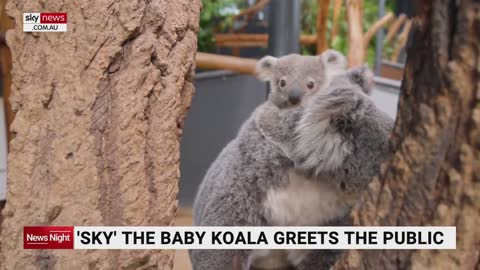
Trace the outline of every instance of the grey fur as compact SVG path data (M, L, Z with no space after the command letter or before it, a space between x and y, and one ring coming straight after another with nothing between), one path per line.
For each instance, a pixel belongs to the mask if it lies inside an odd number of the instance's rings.
M289 185L291 170L299 175L312 181L321 181L338 188L342 195L356 197L378 171L380 163L384 160L388 149L388 137L394 121L378 110L366 94L371 88L369 69L362 67L337 76L328 86L312 95L300 106L278 106L277 99L271 99L256 109L240 130L238 136L225 147L208 171L199 189L194 205L194 224L198 226L256 226L275 225L267 208L263 205L269 192ZM238 260L244 269L256 258L250 250L192 250L190 254L194 270L210 269L215 270L232 269ZM328 269L336 259L338 251L319 251L309 252L296 266L297 269ZM339 213L337 218L333 217L318 225L348 224L346 213Z
M345 188L353 193L358 193L358 189L362 189L368 184L372 177L378 173L380 163L385 160L388 150L388 139L394 123L393 119L378 109L366 93L370 93L372 86L372 75L369 69L365 67L360 67L338 76L333 80L325 92L320 93L308 101L305 107L305 111L296 128L296 145L293 157L295 161L295 168L309 175L313 175L325 179L331 179L336 182L344 182ZM324 139L330 136L342 139L330 141ZM327 125L319 125L326 122L330 123Z
M294 124L297 120L289 119L298 117L301 110L299 106L281 110L270 102L266 102L255 110L251 117L245 122L236 138L227 145L210 167L199 189L194 205L194 226L253 226L268 225L262 205L263 199L271 187L281 186L283 181L286 168L293 167L293 162L287 156L284 150L293 148L280 141L272 141L262 134L270 135L270 131L275 137L288 139L293 142ZM194 270L215 270L232 269L235 258L241 258L242 268L247 263L249 252L240 250L236 251L222 250L191 250L190 255ZM283 123L292 123L292 125L279 128L270 121L264 121L262 117L272 114Z

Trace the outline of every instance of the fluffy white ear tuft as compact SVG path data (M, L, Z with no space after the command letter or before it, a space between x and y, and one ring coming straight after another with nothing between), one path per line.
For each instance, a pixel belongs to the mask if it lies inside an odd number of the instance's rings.
M327 72L330 76L334 76L345 71L347 66L347 60L345 56L341 53L337 51L332 49L329 49L325 51L319 56L321 60L324 64L326 68Z
M272 56L266 56L264 57L258 61L256 68L256 74L258 79L263 81L267 81L271 79L273 76L273 71L275 64L276 64L278 59Z

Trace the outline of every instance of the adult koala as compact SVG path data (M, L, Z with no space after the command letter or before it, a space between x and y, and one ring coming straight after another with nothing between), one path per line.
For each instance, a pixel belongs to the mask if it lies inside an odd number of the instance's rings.
M270 79L272 91L269 101L258 107L242 127L237 138L228 144L208 171L199 190L194 206L194 224L202 226L236 226L289 225L281 223L292 217L287 214L303 216L301 211L284 211L275 205L288 205L288 200L280 194L289 194L288 187L294 183L293 179L322 179L321 175L329 176L329 180L322 181L332 186L334 192L341 194L351 183L338 184L335 180L335 172L340 171L343 164L324 171L323 163L325 151L328 147L314 147L321 152L305 151L301 146L313 138L322 139L323 132L337 134L344 127L340 119L350 118L350 110L342 110L344 117L328 106L336 120L327 125L323 126L323 130L310 129L309 122L316 115L314 105L322 109L320 96L326 100L338 101L335 88L327 87L329 79L325 67L328 62L335 64L338 58L327 54L317 57L304 58L299 56L289 56L279 59L265 58L259 63L260 77ZM232 269L236 267L248 268L260 261L260 266L264 266L264 255L244 250L191 250L191 258L194 269ZM369 108L359 119L368 118L366 132L380 128L379 122L376 109L368 98L362 94L362 88L355 78L365 79L362 72L352 72L334 78L333 86L336 80L357 97L363 101L360 107L350 105L350 96L345 97L345 104L336 104L355 110ZM287 254L287 263L294 264L300 269L320 269L328 267L335 259L334 253L326 252L317 253ZM304 220L306 222L322 220L318 225L323 225L342 217L349 211L341 211L343 213L327 218L319 212L312 215L323 217ZM389 131L380 130L384 135L378 143L382 149L371 148L371 152L384 153L386 137ZM344 129L349 132L345 138L349 141L363 131ZM347 147L342 160L346 160L349 154L355 156L356 152ZM313 194L312 198L321 203L322 194ZM353 145L363 147L364 141L360 140ZM299 170L295 170L293 161L297 161ZM324 96L324 87L330 95ZM352 176L360 173L352 170ZM301 102L302 106L292 106ZM302 91L298 101L299 89ZM289 57L291 61L282 61ZM303 105L306 109L303 117ZM296 131L299 137L295 140ZM352 181L352 186L358 182ZM320 164L313 164L316 160ZM309 136L304 137L303 132Z
M294 167L287 170L285 181L269 190L263 203L266 218L270 225L295 226L330 225L348 225L349 219L348 214L370 181L379 171L381 163L388 157L388 138L394 123L393 119L378 109L368 96L373 88L373 73L365 66L352 69L345 73L335 77L327 88L316 94L305 102L300 117L294 116L298 111L286 116L282 111L264 113L263 117L277 123L294 121L295 138L293 144L287 144L286 156L294 161ZM324 250L311 251L295 250L281 251L255 250L250 253L249 263L260 269L269 269L269 265L274 265L273 269L283 267L288 263L298 269L330 269L341 252ZM284 140L285 136L278 128L268 140L280 142Z

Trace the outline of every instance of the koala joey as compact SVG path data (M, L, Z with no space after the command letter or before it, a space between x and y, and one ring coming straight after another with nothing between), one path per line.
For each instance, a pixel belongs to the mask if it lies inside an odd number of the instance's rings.
M264 58L259 64L259 75L262 79L270 81L272 90L269 100L258 107L240 129L238 136L224 148L207 172L197 194L194 205L194 224L198 226L249 226L282 225L292 217L287 214L296 212L295 208L284 211L268 203L269 194L273 194L272 201L276 204L284 203L285 208L294 203L297 197L276 196L278 190L287 189L291 183L298 182L307 187L322 178L322 185L333 189L352 190L361 180L350 179L362 175L364 180L376 170L376 166L360 165L358 163L381 160L377 158L354 160L364 152L379 155L376 151L383 151L390 125L383 123L383 118L366 95L362 93L365 72L349 72L335 76L329 85L328 58L323 55L306 59L299 56L288 56L276 59L272 58ZM194 269L232 269L239 261L243 268L257 267L256 261L262 262L265 256L246 250L191 250L190 255ZM326 251L287 255L287 263L294 264L299 269L325 269L334 262L336 252ZM353 120L369 126L361 127L375 135L369 139L378 139L380 142L370 142L358 125ZM331 213L332 217L322 219L319 225L334 224L335 218L345 214ZM311 193L312 200L322 203L315 195L336 197L328 192L323 194L319 193ZM331 156L338 147L342 156L339 158ZM333 149L325 140L334 138ZM307 215L321 216L314 210ZM315 75L311 69L315 69L323 75ZM314 143L307 149L302 148L309 143ZM319 219L313 218L310 222L317 223ZM332 199L340 203L345 203L340 199ZM371 167L373 171L361 172ZM310 88L312 81L316 89ZM292 70L288 65L298 68ZM362 147L372 149L363 151ZM322 64L310 62L316 60ZM310 69L302 68L310 65Z
M278 58L267 56L261 59L257 65L257 76L260 80L269 81L271 92L268 99L279 108L283 108L296 105L305 100L326 86L334 75L344 71L346 66L346 59L340 52L333 50L328 50L318 56L303 56L296 54L292 54Z

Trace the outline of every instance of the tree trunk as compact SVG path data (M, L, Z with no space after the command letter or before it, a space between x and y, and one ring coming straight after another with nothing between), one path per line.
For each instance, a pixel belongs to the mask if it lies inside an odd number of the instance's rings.
M34 1L10 0L7 7L9 14L16 19L16 28L7 34L7 41L12 52L13 66L13 78L11 102L16 115L11 127L14 137L10 144L7 205L3 212L4 219L1 239L2 247L0 258L1 269L172 269L173 250L115 251L100 250L67 252L59 250L23 250L22 241L23 225L150 225L161 226L172 225L177 205L179 169L179 144L184 117L194 91L192 82L200 6L200 0L129 1L125 0L97 1L80 0L72 1L56 0ZM68 33L22 33L22 12L68 12Z
M418 14L413 27L413 47L409 49L409 56L404 75L397 122L391 139L392 153L391 159L382 166L382 172L373 181L364 197L364 203L353 212L356 225L428 225L439 226L448 225L457 227L457 250L410 250L348 251L334 269L480 269L480 230L477 226L480 222L480 60L480 3L471 1L423 1L418 4Z

